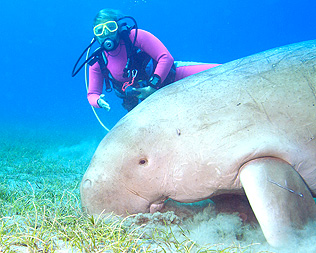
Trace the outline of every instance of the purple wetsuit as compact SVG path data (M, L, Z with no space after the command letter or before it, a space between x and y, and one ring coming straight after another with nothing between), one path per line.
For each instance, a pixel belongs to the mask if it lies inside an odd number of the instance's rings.
M145 52L154 60L158 63L153 74L160 76L162 82L165 80L174 62L173 58L167 49L158 38L146 31L138 29L137 38L135 44L136 47ZM108 62L107 67L114 79L123 83L131 80L128 78L123 78L123 71L126 65L127 59L127 54L124 41L120 40L118 47L114 50L109 52L105 52ZM104 80L104 76L101 72L99 64L97 62L89 68L89 87L87 96L90 104L96 108L100 108L97 101L102 93ZM175 81L179 80L183 78L202 71L220 65L218 64L203 64L201 65L183 66L176 69ZM135 30L131 30L129 37L134 42Z

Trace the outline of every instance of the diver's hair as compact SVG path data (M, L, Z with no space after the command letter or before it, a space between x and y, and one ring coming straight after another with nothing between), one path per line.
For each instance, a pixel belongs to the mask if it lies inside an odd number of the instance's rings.
M117 21L119 19L124 16L120 11L112 9L103 9L98 12L98 13L95 17L93 21L93 27L94 27L99 24L102 23L113 20L113 21Z

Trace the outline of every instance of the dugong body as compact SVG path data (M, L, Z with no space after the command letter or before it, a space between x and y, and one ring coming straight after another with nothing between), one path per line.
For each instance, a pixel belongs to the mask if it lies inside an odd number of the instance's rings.
M120 120L101 142L82 181L81 188L82 208L91 214L99 214L103 212L114 212L122 215L159 210L167 198L182 202L193 202L228 193L233 194L246 194L266 238L271 245L280 246L292 238L292 232L316 217L315 203L312 197L316 191L316 41L308 41L267 51L231 62L189 77L160 90L148 98Z

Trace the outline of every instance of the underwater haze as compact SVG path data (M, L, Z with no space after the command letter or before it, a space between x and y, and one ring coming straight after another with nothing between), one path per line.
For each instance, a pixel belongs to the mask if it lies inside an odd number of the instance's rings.
M80 0L52 1L29 0L31 1L2 1L0 5L1 61L1 85L2 89L1 106L1 123L34 127L38 125L44 126L68 128L74 130L87 127L87 131L102 131L91 110L86 98L83 70L73 79L71 73L74 64L81 53L90 42L93 36L92 29L92 19L101 8L112 8L121 10L124 14L133 16L137 20L139 28L150 31L163 42L176 60L217 63L223 63L276 47L306 40L315 39L316 18L314 13L316 2L312 0L270 0L260 1L246 0L242 1L232 0L211 1L207 0L190 1L186 0L142 0L102 1L98 0L84 1ZM108 127L112 127L125 112L121 106L121 102L112 94L107 94L113 110L107 114L101 110L98 110L105 120Z
M1 189L1 183L12 192L16 192L21 185L26 188L30 185L38 185L38 181L44 180L48 186L55 184L52 177L59 181L71 182L71 187L75 188L74 193L79 197L78 185L98 144L107 132L100 125L93 113L87 99L83 69L74 78L70 75L77 59L93 38L92 22L99 9L110 8L121 10L124 14L135 18L139 28L149 31L162 41L176 61L189 61L211 63L224 63L280 46L308 40L316 39L316 0L221 0L217 1L211 0L117 0L113 1L103 0L33 0L1 1L0 6L1 89L0 112L0 160L0 205L6 206ZM96 110L103 122L108 128L112 128L126 113L121 104L121 100L112 92L106 94L111 109L109 113L101 109ZM204 235L209 222L198 217L196 222L202 224L203 228L190 224L195 237L199 237L197 230L202 230L203 243L217 243L213 240L207 241ZM257 237L262 241L262 234L256 230L247 242L251 243ZM33 166L34 161L41 164L41 173L34 175ZM237 224L236 218L222 216L224 227L232 220ZM310 248L316 244L316 239L307 241ZM53 170L48 161L53 162L58 167ZM6 216L11 214L1 212L0 206L0 214ZM222 223L217 220L218 227Z

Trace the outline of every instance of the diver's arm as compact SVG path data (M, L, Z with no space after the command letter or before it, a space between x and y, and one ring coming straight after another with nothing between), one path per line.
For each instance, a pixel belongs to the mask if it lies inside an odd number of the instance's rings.
M98 99L99 99L101 94L102 94L104 78L102 74L98 63L93 64L95 65L89 67L89 86L87 96L89 102L93 107L100 108L99 104L98 103Z
M148 54L155 60L158 62L156 68L154 72L154 74L158 75L161 79L161 83L164 81L168 74L174 62L173 58L167 49L160 40L150 33L146 31L139 29L138 28L137 39L135 45L137 47ZM134 41L135 31L135 29L133 29L130 34L130 38L132 42Z

